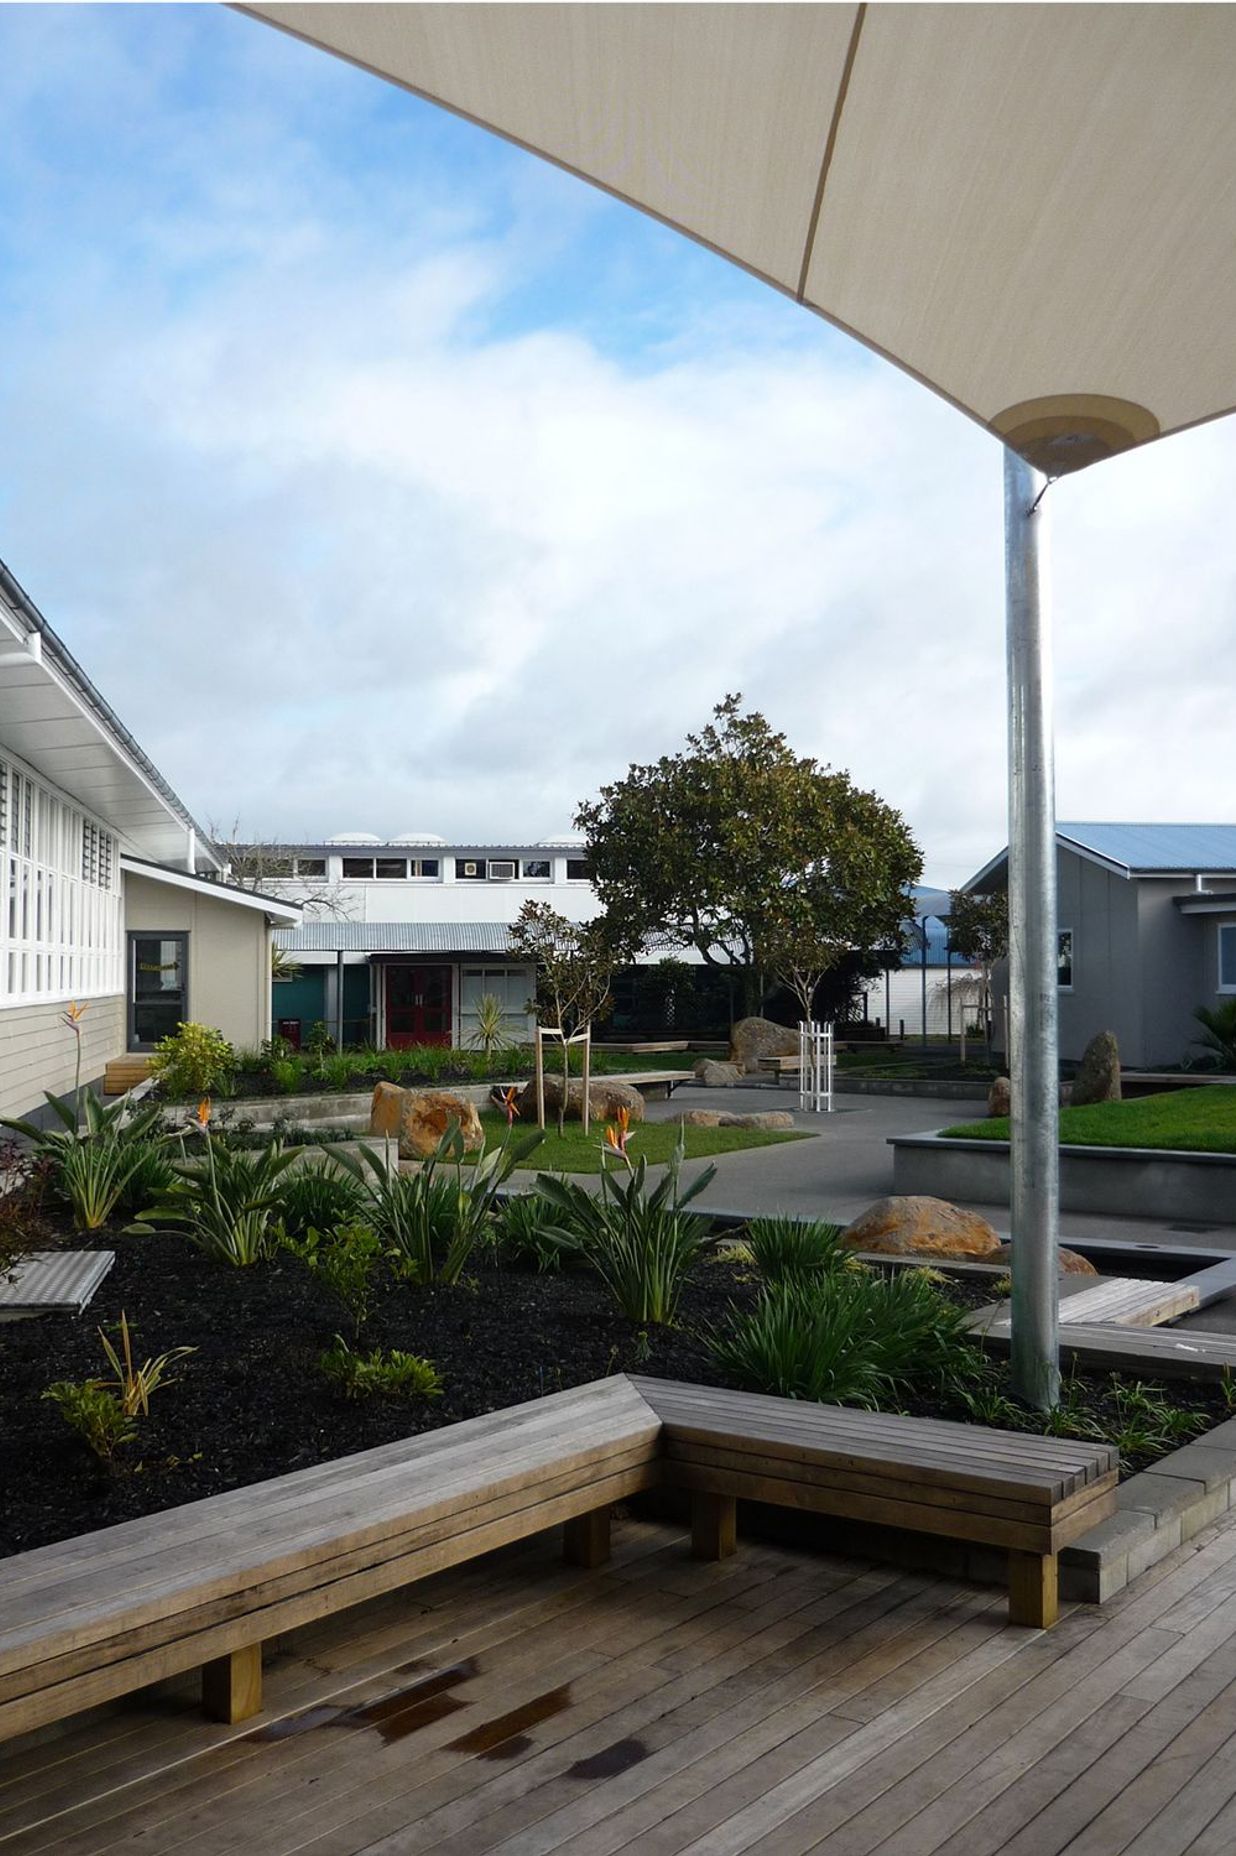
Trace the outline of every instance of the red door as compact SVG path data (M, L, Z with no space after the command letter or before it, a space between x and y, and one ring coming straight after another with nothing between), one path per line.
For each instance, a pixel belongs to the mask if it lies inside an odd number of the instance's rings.
M416 1045L450 1045L452 1025L452 999L451 968L444 966L417 966L391 965L386 968L386 1043L388 1048L403 1048Z

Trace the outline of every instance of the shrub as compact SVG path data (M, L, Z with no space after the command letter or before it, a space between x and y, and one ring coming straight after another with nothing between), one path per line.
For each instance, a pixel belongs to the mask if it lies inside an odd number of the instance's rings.
M735 1316L727 1333L711 1339L713 1359L728 1379L745 1389L796 1399L873 1406L894 1399L899 1390L914 1385L967 1380L975 1370L976 1353L966 1327L966 1314L911 1270L886 1278L859 1271L792 1278L770 1286L753 1312Z
M84 1140L73 1143L66 1149L58 1171L57 1184L71 1206L76 1227L84 1231L95 1231L105 1224L121 1200L130 1177L145 1161L145 1149L111 1140Z
M370 1169L365 1215L391 1243L399 1273L420 1284L436 1280L448 1285L458 1282L474 1248L491 1230L499 1190L515 1167L528 1157L543 1138L539 1132L473 1155L471 1167L465 1167L463 1141L457 1124L451 1123L432 1156L413 1174L390 1173L381 1155L363 1143L359 1150ZM449 1164L454 1177L444 1176L440 1169Z
M1194 1017L1203 1027L1202 1035L1192 1041L1204 1048L1213 1064L1225 1071L1236 1071L1236 998L1222 1001L1216 1008L1196 1007Z
M214 1260L245 1268L270 1257L277 1241L276 1215L280 1206L279 1179L294 1157L275 1142L256 1152L214 1145L207 1129L205 1158L181 1166L160 1201L142 1213L139 1222L130 1229L142 1231L163 1227L181 1228L196 1246Z
M539 1192L514 1194L506 1199L498 1215L497 1235L501 1248L509 1259L517 1264L534 1267L540 1274L559 1269L563 1263L579 1261L583 1253L579 1238L555 1222L555 1209Z
M301 1239L310 1229L327 1230L355 1221L361 1217L365 1202L365 1188L353 1171L340 1169L327 1164L304 1164L284 1175L280 1187L281 1221L286 1235L293 1240Z
M166 1094L173 1097L197 1098L228 1093L236 1065L235 1051L220 1032L210 1027L190 1022L181 1024L176 1032L158 1042L151 1059L151 1071Z
M708 1221L684 1209L711 1181L716 1167L709 1166L683 1190L678 1179L685 1151L681 1136L663 1178L650 1190L646 1187L646 1159L627 1165L625 1177L607 1169L601 1172L600 1189L595 1195L575 1180L539 1175L535 1187L559 1214L556 1224L568 1241L574 1242L605 1283L624 1314L637 1323L672 1324L684 1281L698 1257L708 1229Z
M848 1268L854 1260L841 1242L842 1226L822 1221L804 1221L782 1216L753 1219L746 1228L745 1243L753 1262L767 1283L812 1276Z
M97 1377L81 1381L58 1381L49 1386L41 1396L55 1403L65 1421L75 1430L99 1460L110 1466L118 1450L137 1436L137 1419L148 1415L151 1394L169 1383L168 1367L196 1350L182 1345L134 1366L130 1328L123 1310L118 1324L119 1348L100 1327L99 1339L114 1376L111 1380Z
M319 1357L320 1370L350 1399L383 1395L431 1399L442 1396L441 1377L431 1362L419 1356L396 1349L386 1351L376 1347L367 1354L356 1352L338 1335L332 1347Z
M351 1317L356 1336L367 1319L373 1295L375 1274L383 1253L383 1242L370 1225L353 1221L322 1232L311 1228L299 1239L285 1238L285 1243Z
M126 1178L115 1207L116 1211L135 1217L144 1206L166 1193L176 1175L168 1143L162 1139L140 1139L133 1143L133 1164Z
M482 1052L487 1062L508 1043L505 1004L496 994L486 992L477 999L474 1007L475 1025L468 1039L471 1045Z

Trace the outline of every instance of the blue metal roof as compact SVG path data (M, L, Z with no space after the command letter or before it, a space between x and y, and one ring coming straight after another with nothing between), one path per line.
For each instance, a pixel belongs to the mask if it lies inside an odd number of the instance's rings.
M1059 823L1057 827L1058 837L1132 873L1156 871L1186 874L1236 871L1236 824L1124 823Z

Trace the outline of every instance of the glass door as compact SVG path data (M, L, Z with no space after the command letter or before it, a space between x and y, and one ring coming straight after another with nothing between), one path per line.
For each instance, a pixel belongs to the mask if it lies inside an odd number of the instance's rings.
M187 976L187 935L162 935L131 934L129 938L129 1025L128 1048L139 1050L152 1049L163 1037L173 1034L188 1017Z

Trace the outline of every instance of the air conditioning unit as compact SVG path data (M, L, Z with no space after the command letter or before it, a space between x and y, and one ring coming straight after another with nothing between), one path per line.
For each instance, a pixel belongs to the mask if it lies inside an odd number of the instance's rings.
M466 877L476 877L478 874L478 864L474 861L464 861L460 867L462 875Z
M505 881L513 880L517 874L517 864L512 860L490 860L488 867L488 873L490 880Z

